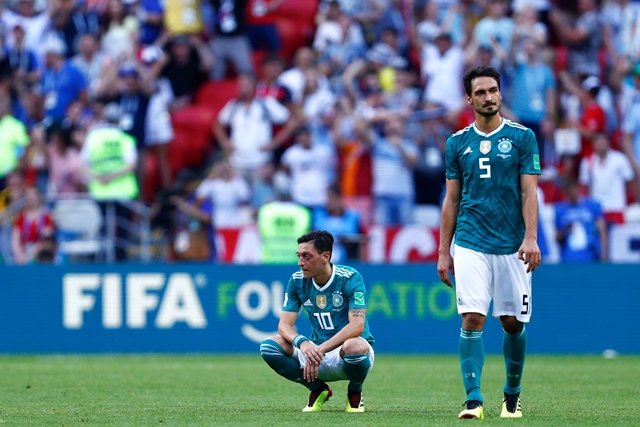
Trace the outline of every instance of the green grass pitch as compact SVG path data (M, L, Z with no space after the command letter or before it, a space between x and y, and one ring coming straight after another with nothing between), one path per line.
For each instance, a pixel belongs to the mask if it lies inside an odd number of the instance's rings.
M520 420L501 420L499 416L502 384L504 376L502 358L494 355L487 357L483 379L486 419L482 421L457 420L456 416L464 400L456 356L402 356L379 354L373 370L365 384L366 414L344 414L346 382L333 383L334 394L322 413L301 413L307 397L306 389L279 377L257 355L24 356L0 356L0 425L96 425L139 426L143 425L298 426L316 425L395 426L460 425L460 424L566 426L640 425L640 356L623 356L608 360L598 356L553 356L529 355L525 370L522 395L524 418Z

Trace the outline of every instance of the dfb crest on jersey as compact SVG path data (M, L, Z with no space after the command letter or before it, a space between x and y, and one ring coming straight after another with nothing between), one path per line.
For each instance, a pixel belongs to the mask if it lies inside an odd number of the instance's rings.
M317 295L316 298L316 304L318 308L323 309L326 307L327 303L327 299L326 295Z
M480 142L480 146L479 149L482 154L488 154L491 150L491 141L489 140L483 140Z
M342 295L335 293L332 297L332 303L334 307L341 307L344 301Z
M500 152L504 153L508 153L512 148L512 141L508 138L502 138L498 140L498 148Z

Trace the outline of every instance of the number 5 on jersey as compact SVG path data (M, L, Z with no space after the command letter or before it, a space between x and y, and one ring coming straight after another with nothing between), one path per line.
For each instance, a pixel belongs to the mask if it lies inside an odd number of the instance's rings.
M489 160L491 160L487 157L483 157L479 158L479 169L484 172L480 173L480 178L491 178L491 165L489 164Z

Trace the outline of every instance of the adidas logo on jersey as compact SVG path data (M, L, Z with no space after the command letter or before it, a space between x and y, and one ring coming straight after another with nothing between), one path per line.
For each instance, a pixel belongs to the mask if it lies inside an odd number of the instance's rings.
M310 299L307 299L304 303L303 305L306 306L313 306L312 301L311 303Z
M462 154L464 155L472 152L472 149L469 147L467 147L465 151Z

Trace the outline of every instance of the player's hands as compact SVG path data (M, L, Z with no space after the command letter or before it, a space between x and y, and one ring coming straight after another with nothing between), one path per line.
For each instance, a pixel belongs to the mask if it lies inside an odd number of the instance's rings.
M319 371L319 367L324 357L324 353L315 344L310 341L304 341L300 347L300 349L306 357L306 363L303 372L303 377L309 382L314 380L318 378Z
M438 260L437 268L439 277L443 283L444 282L447 286L452 287L452 283L449 277L449 271L451 271L452 275L455 276L454 266L452 258L449 252L444 254L440 254Z
M541 257L541 253L536 240L526 237L518 251L518 258L523 261L527 268L527 273L531 272L537 268L542 262Z

